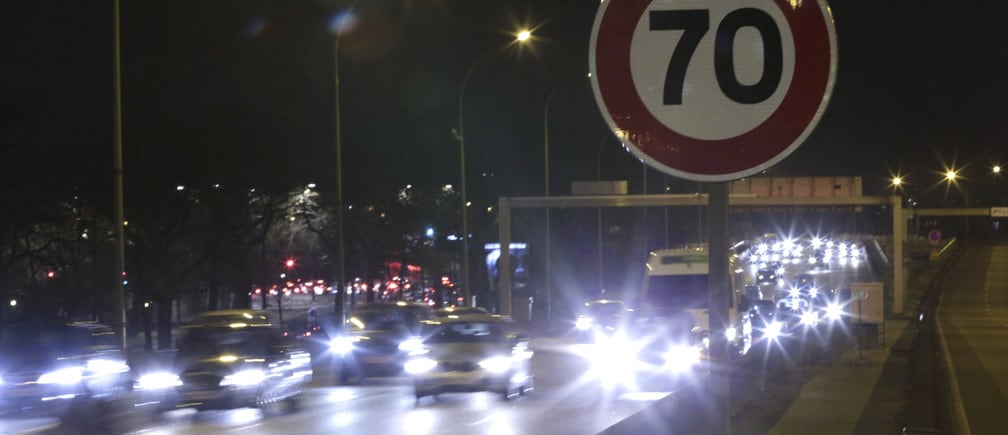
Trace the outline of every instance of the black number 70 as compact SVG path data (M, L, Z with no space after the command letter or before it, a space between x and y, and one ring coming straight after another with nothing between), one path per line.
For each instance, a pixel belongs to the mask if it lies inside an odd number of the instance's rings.
M781 36L776 24L771 16L762 10L754 8L740 8L726 15L718 26L715 37L714 62L715 75L721 91L731 100L741 104L754 104L766 101L776 90L782 77L783 59ZM700 42L709 29L709 10L665 10L650 12L649 30L684 30L683 34L670 59L665 78L663 100L664 105L681 105L686 70ZM753 27L759 32L763 41L763 70L759 81L751 86L739 82L735 73L733 50L736 33L743 27Z

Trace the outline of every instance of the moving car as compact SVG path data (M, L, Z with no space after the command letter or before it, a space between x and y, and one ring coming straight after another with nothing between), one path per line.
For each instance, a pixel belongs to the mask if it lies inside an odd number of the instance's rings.
M9 323L0 328L0 413L22 416L61 417L67 424L80 425L88 431L96 424L104 424L103 418L110 417L110 405L119 405L130 389L130 367L113 330L106 325L90 322L67 322L60 320L43 320L37 319ZM94 409L104 410L95 415Z
M196 323L185 326L171 370L146 372L140 376L135 388L143 404L156 404L159 411L190 407L199 410L255 407L270 409L279 404L286 404L294 410L300 405L305 387L312 377L311 357L298 341L291 337L286 337L270 323L218 322L212 320L206 323Z
M455 316L477 314L490 314L484 308L478 307L473 307L453 306L451 307L447 307L434 310L433 316L438 318Z
M623 301L617 300L602 299L585 302L582 311L575 320L575 328L578 340L582 342L593 342L598 335L611 336L623 327L628 315L633 311L628 309Z
M528 338L510 329L510 320L495 315L472 314L424 322L423 338L420 344L410 355L404 366L406 371L413 379L415 396L418 402L425 396L436 396L441 393L490 391L506 400L516 395L523 395L533 389L533 376L530 369L531 352L528 347Z
M336 360L340 381L346 383L358 381L368 377L400 375L409 352L418 346L417 338L420 334L421 322L432 319L433 315L429 307L419 303L399 301L371 303L358 306L348 318L345 331L331 339L330 350Z

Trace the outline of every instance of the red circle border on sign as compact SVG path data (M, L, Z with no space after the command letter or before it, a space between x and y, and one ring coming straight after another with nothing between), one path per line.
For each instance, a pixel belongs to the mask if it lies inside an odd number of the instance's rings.
M633 35L640 18L653 0L608 0L593 34L591 56L596 89L596 97L608 113L611 126L624 133L623 137L641 158L675 176L698 181L727 181L752 175L772 166L792 152L811 131L825 107L832 87L835 68L835 43L832 31L832 18L825 15L825 5L816 0L798 3L795 7L783 0L774 1L785 16L793 36L795 64L792 81L778 108L763 122L748 132L734 137L716 140L695 139L673 131L656 118L640 99L633 81L630 58Z

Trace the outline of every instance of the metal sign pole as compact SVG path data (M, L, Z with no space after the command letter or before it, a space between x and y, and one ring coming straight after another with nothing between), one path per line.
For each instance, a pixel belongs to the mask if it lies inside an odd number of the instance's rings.
M729 411L730 383L728 366L730 357L727 339L725 335L729 313L729 300L732 291L729 276L728 205L727 182L708 183L709 279L708 283L710 363L711 367L710 380L711 407L709 429L710 434L730 434L730 415Z

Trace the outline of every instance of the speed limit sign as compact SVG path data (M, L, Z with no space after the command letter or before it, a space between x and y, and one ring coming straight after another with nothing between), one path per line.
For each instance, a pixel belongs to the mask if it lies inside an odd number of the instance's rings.
M665 173L694 181L729 181L758 173L782 160L806 139L823 114L833 88L836 66L836 38L832 18L825 1L717 0L605 0L597 14L591 38L589 58L596 101L611 128L637 156Z

